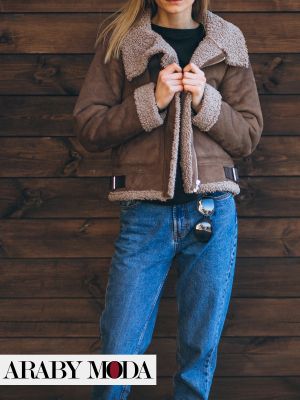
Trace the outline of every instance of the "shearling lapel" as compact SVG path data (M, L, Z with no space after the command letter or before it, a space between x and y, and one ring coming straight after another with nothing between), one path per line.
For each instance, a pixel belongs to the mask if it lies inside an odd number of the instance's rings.
M142 13L132 28L127 32L121 45L121 50L124 67L127 79L130 81L135 77L143 73L147 67L150 57L157 53L162 52L161 66L165 67L169 64L174 62L179 63L176 51L156 32L151 29L151 10L148 6ZM225 62L230 65L249 67L248 52L244 37L239 28L228 21L225 20L211 11L207 11L207 15L205 25L205 30L206 34L193 53L191 60L200 68L205 65L209 65L210 61L225 53Z

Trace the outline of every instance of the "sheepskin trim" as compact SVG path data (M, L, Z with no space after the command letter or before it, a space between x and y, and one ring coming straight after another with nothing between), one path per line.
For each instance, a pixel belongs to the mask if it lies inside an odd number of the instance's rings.
M204 88L204 92L202 101L202 105L198 113L195 114L192 118L192 123L197 126L200 130L205 131L209 131L212 127L217 121L219 117L221 110L222 98L221 93L210 84L206 83Z
M139 87L134 90L134 98L138 116L142 126L145 131L149 132L155 128L163 124L167 111L167 109L160 113L156 104L154 90L155 85L153 81Z
M192 151L193 136L193 132L191 122L191 105L192 97L190 92L187 92L183 104L183 110L182 114L183 116L182 120L180 137L181 143L181 151L180 164L182 173L183 183L183 187L185 192L190 193L190 188L192 187L192 183L194 179L193 175L193 171L197 171L197 166L193 162ZM195 165L193 169L193 164Z
M108 200L112 201L127 200L134 200L138 199L145 200L157 200L164 201L168 200L167 198L163 196L163 192L162 191L150 190L140 190L142 191L136 190L119 190L117 191L113 191L109 192L108 196Z
M178 57L176 51L169 43L164 40L160 34L152 30L151 25L151 12L149 8L141 14L140 18L136 20L136 23L129 30L124 37L120 46L123 63L126 76L129 81L144 72L147 67L149 59L155 54L159 53L163 53L163 56L161 60L161 66L164 67L174 62L179 63Z
M135 190L119 190L117 191L110 191L108 195L108 200L112 201L129 200L159 200L164 202L169 199L164 196L162 191L150 190L141 190L143 191ZM235 182L231 181L221 181L217 182L214 182L202 184L198 188L197 193L211 193L217 191L229 191L236 195L240 194L240 189L239 185Z
M239 27L208 10L207 11L206 22L205 27L206 25L207 36L216 42L219 47L223 49L227 56L226 63L233 66L240 66L248 68L249 64L249 59L248 50L244 34Z
M141 14L123 38L120 48L126 76L129 81L142 73L146 70L150 57L162 51L161 66L164 67L174 62L179 63L176 52L173 47L166 42L160 34L151 29L151 10L148 6ZM230 65L248 67L249 63L248 51L244 35L240 29L235 25L212 12L207 9L207 13L204 26L206 34L202 41L197 46L191 59L200 68L206 62L220 54L225 53L226 57L225 62Z
M177 167L178 157L179 136L180 132L180 123L181 121L180 114L181 107L180 92L176 92L174 96L175 98L175 119L173 133L173 138L171 154L170 169L169 173L168 186L168 195L173 197L175 189L175 183Z
M229 191L233 193L234 195L238 195L240 192L240 187L236 182L228 180L229 181L209 182L211 183L200 184L199 188L196 193L204 193L206 192L211 193L217 191Z
M226 54L217 44L211 37L207 36L198 44L198 45L192 55L190 62L194 63L195 64L200 68L206 64L206 63L209 65L210 60L214 59L218 56L222 55L226 62Z

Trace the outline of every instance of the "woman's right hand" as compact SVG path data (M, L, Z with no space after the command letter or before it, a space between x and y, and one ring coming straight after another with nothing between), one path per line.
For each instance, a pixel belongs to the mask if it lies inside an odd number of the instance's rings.
M155 93L156 103L160 111L164 110L169 104L172 100L176 92L183 90L182 77L182 67L175 63L170 64L159 72L158 78L156 86Z

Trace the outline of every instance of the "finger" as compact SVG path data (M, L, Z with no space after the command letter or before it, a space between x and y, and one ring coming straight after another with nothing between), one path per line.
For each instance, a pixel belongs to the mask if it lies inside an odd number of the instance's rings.
M176 63L171 63L173 64L169 64L166 68L165 66L164 71L171 72L177 71L180 72L182 71L182 68Z
M175 92L179 91L183 91L184 87L183 85L172 85L171 88L172 91Z
M173 80L168 82L167 81L167 85L170 87L176 86L180 85L183 86L183 84L181 80Z
M195 79L183 78L182 81L183 84L189 84L193 85L198 86L204 85L206 82L206 80L204 79Z
M196 92L197 88L196 86L192 85L184 85L184 89L185 91L189 91L193 93Z
M171 73L167 73L166 75L166 79L169 80L169 79L171 80L175 80L182 79L183 74L181 73L183 72L175 72Z
M197 76L199 76L204 77L205 75L203 71L201 70L200 69L200 73L197 73L185 71L183 72L183 76L187 78L191 78Z
M192 63L187 64L183 69L183 71L188 71L197 72L199 73L201 71L199 67L195 64L191 62Z

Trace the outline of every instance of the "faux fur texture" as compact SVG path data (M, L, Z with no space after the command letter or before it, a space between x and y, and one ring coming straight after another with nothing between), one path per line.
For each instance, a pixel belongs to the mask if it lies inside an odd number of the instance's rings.
M236 195L240 193L240 188L238 184L236 182L232 181L219 181L221 182L216 182L201 184L198 191L200 193L208 192L223 191L229 191Z
M148 6L143 12L125 36L121 45L121 52L126 75L129 81L144 72L147 67L150 57L159 52L165 53L161 59L161 66L164 67L173 62L178 62L178 58L175 50L164 40L160 34L151 29L151 10ZM206 34L195 50L191 60L200 68L210 60L220 54L225 53L226 57L225 62L230 65L248 67L249 63L248 51L244 36L240 28L212 12L207 10L206 21L204 25Z
M220 92L211 85L206 82L204 89L202 104L200 111L192 117L192 123L196 125L200 130L205 131L209 131L212 127L217 121L219 117L221 110L222 97Z
M175 96L175 117L173 135L172 150L172 154L170 163L170 167L168 187L168 193L171 197L172 196L174 195L175 186L175 182L177 166L178 148L179 144L180 128L180 115L181 105L180 96L180 92L176 92L174 98Z
M155 128L163 124L166 116L167 109L160 113L155 101L154 89L155 85L153 81L139 87L134 90L134 97L138 115L142 126L145 131L149 132Z
M229 190L236 194L240 191L238 184L232 180L202 184L198 188L195 183L198 179L197 159L193 143L193 133L191 103L192 97L189 91L184 97L182 109L180 95L178 91L175 95L175 115L168 187L168 194L171 198L174 194L178 149L181 145L181 166L184 189L186 193L222 190ZM175 49L164 40L162 36L153 30L151 26L151 8L146 8L125 36L121 45L121 54L126 77L130 81L144 72L151 57L155 54L163 52L160 63L162 68L174 62L180 64ZM203 40L199 43L190 60L200 68L212 62L224 60L228 65L248 67L249 63L248 51L243 33L238 27L210 11L207 11L205 26L206 35ZM147 88L138 88L135 93L136 103L139 117L144 128L149 131L153 127L161 122L162 116L158 116L155 110L151 83ZM217 90L207 86L204 108L193 121L207 130L217 120L220 110L220 96ZM150 190L144 191L130 191L126 190L109 192L109 200L144 199L157 199L162 201L166 200L162 192ZM146 115L148 109L152 115Z
M193 174L198 173L197 164L197 159L193 145L193 133L191 125L191 104L192 98L191 93L185 93L185 98L183 102L182 119L180 139L181 137L181 151L180 164L182 173L183 183L183 187L185 192L190 192L195 190L191 189L198 176Z
M164 194L160 191L152 190L143 190L139 191L129 190L124 189L124 190L113 191L109 192L108 197L109 201L124 200L132 200L137 199L150 200L155 199L163 201L164 201L168 200L162 195Z
M134 191L130 191L125 189L125 190L112 191L108 193L108 198L110 201L127 200L141 199L142 200L151 200L156 199L162 201L168 200L163 196L162 192L153 190ZM208 193L218 191L229 191L235 195L240 194L240 188L238 184L232 181L221 181L217 182L201 184L199 187L198 193Z

